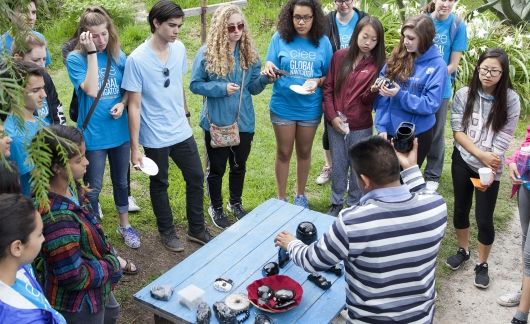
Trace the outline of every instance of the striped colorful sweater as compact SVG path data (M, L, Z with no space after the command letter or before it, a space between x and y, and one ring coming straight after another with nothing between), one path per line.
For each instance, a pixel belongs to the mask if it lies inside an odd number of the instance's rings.
M447 207L442 197L437 194L424 190L425 184L419 168L415 167L402 171L402 178L405 184L399 187L376 189L363 196L358 204L342 211L328 232L316 242L308 246L297 240L290 242L288 249L292 260L307 271L322 271L344 259L347 285L346 298L349 319L357 323L385 323L390 322L413 323L431 323L434 315L435 289L435 271L436 259L447 222Z
M103 309L111 291L122 275L118 259L112 252L112 248L106 239L101 227L96 218L90 215L86 207L80 207L66 197L49 192L50 213L42 213L43 217L45 242L42 247L41 254L45 262L44 289L47 297L53 307L62 312L76 312L82 309L84 303L86 303L91 313L96 313ZM80 190L79 192L80 201L87 202Z

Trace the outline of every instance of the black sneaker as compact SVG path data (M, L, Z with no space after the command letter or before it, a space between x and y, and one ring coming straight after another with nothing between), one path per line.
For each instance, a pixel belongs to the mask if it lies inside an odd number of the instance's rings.
M227 204L227 209L235 216L237 220L239 220L244 217L247 213L243 207L241 203L237 203L231 204L229 201Z
M474 285L479 288L485 289L488 288L490 279L489 280L488 271L488 264L485 262L476 265L474 270L475 272L475 276Z
M455 270L459 269L460 266L470 258L470 253L465 251L465 249L460 247L455 255L448 257L446 261L446 264L450 269Z
M342 209L343 209L343 205L341 204L332 204L329 209L328 208L327 214L332 216L337 217Z
M165 248L171 251L176 252L180 252L184 251L184 248L180 242L175 232L171 231L172 232L164 233L160 233L161 240Z
M214 225L219 228L224 229L230 226L231 224L226 215L224 212L222 207L216 208L215 209L212 205L208 208L208 212L211 218Z
M186 236L189 241L191 241L204 245L214 238L208 231L206 228L204 230L196 234L192 234L188 229Z
M516 319L515 317L513 318L512 319L510 323L513 324L526 324L529 322L527 321Z

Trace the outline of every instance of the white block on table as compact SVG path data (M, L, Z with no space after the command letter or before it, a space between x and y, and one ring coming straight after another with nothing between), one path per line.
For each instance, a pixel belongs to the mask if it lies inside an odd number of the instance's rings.
M204 295L204 291L198 287L192 284L190 284L181 290L177 293L180 303L187 307L191 310L196 309L202 301L202 296Z

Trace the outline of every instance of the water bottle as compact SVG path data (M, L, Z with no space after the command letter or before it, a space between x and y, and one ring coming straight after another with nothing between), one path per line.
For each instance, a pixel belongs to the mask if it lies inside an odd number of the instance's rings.
M520 175L521 180L526 181L530 180L530 146L524 146L520 148L519 154L516 161L517 167L517 169Z
M338 114L338 116L340 120L340 126L343 131L345 135L349 134L350 128L349 130L349 125L347 122L347 117L339 111Z

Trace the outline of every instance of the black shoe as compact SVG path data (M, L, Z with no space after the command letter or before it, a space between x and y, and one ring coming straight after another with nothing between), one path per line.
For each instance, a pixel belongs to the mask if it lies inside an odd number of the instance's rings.
M160 236L163 244L165 248L171 251L176 252L180 252L184 251L184 248L180 242L175 232L171 231L172 232L164 233L160 233Z
M455 270L459 269L460 266L470 258L470 253L465 251L465 249L460 247L455 255L448 257L446 261L446 264L450 269Z
M327 214L332 216L337 217L342 209L343 209L343 205L341 204L332 204L329 209L328 208Z
M488 264L485 262L476 265L474 270L475 272L475 276L474 285L479 288L485 289L488 288L490 280L488 274Z
M188 240L204 245L210 241L215 237L211 235L206 228L204 230L198 233L194 234L192 234L189 230L186 235L186 236Z
M235 216L237 220L239 220L244 217L247 213L240 202L238 203L231 204L229 201L227 204L227 209Z
M510 323L513 324L527 324L528 322L529 321L525 321L514 318L513 317Z
M216 208L215 209L212 205L208 208L208 212L211 217L212 221L215 226L219 228L224 229L230 226L231 224L226 215L224 212L222 207Z

